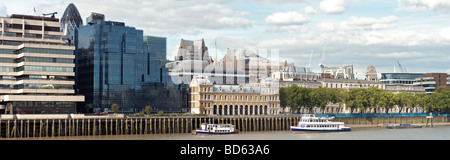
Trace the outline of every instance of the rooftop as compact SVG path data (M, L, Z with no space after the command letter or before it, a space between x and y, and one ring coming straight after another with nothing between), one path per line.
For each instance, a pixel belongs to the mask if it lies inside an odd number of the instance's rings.
M40 16L24 15L16 14L12 14L9 18L27 19L32 20L43 20L48 21L59 22L59 19L57 18L46 17Z

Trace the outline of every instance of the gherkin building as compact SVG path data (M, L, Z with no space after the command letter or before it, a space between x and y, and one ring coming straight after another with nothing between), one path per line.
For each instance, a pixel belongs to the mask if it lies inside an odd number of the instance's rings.
M64 12L61 18L60 22L61 26L60 28L64 35L65 36L72 34L70 33L75 29L77 29L83 25L83 22L79 12L75 5L72 3L70 3Z

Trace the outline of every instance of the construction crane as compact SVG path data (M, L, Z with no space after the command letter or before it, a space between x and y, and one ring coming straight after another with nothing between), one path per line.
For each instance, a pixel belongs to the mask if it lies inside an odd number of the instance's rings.
M407 73L407 70L406 70L407 69L402 66L397 59L397 63L400 70L401 72L401 73ZM395 68L394 68L394 72L395 72ZM395 67L395 66L394 66Z
M52 15L51 18L55 18L55 14L57 14L57 12L52 12L54 13L43 13L43 15L44 17L50 15Z
M323 53L322 53L319 65L321 67L322 71L325 66L322 64L323 62L326 49L325 41L327 40L324 41L323 49Z
M313 54L313 50L312 48L311 52L308 65L308 68L311 68L311 62Z

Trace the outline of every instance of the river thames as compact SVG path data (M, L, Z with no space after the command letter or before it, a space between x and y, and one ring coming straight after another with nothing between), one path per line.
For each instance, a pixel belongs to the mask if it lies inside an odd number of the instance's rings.
M450 126L439 126L432 128L420 128L398 129L389 129L378 127L369 127L365 128L359 127L353 127L351 132L325 133L316 133L294 134L289 131L278 131L242 132L238 134L224 135L194 135L183 133L185 134L167 134L145 135L122 135L100 136L89 136L55 137L30 138L10 139L8 140L450 140Z

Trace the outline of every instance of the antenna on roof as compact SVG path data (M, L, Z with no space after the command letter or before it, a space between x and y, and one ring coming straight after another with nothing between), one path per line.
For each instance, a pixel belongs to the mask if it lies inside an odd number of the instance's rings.
M218 62L217 51L216 40L214 40L215 50L215 59L214 63L217 64Z
M52 12L54 13L45 13L47 14L43 13L43 15L44 17L50 15L52 15L51 18L55 18L55 14L57 14L57 12Z
M313 54L313 50L312 48L311 52L308 65L308 68L311 68L311 62Z

